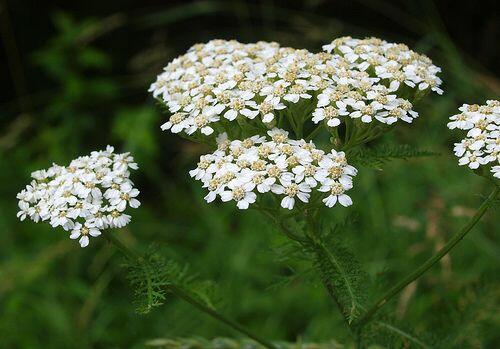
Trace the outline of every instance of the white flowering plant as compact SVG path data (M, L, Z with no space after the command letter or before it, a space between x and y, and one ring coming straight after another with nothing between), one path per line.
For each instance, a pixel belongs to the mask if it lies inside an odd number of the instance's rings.
M82 156L75 159L66 167L54 164L47 169L35 171L31 175L33 181L17 195L20 210L17 216L22 220L28 218L35 222L46 221L54 228L60 227L64 230L70 232L70 239L78 239L81 247L85 247L89 244L90 238L100 236L102 230L110 228L120 228L126 226L132 217L124 212L127 207L137 208L141 205L137 198L139 192L129 178L131 169L137 171L138 167L130 153L116 154L113 147L109 146L105 150L92 152L89 156Z
M312 208L317 201L322 201L328 208L338 203L344 206L352 205L352 200L345 192L353 187L352 177L356 175L357 169L347 163L346 152L391 130L398 121L410 123L418 116L413 104L429 92L442 93L438 67L432 64L429 58L411 51L406 45L389 43L376 38L360 39L344 37L325 45L321 54L282 46L276 43L260 42L253 44L243 44L236 41L215 40L193 46L188 52L170 62L149 89L171 115L161 128L196 141L217 146L216 152L201 156L197 168L190 172L209 192L205 198L209 203L219 196L222 201L236 200L238 208L246 209L268 191L279 196L281 207L292 210L297 200ZM313 141L326 135L331 143L320 150Z
M216 40L194 46L166 66L149 90L169 116L160 128L205 145L207 151L188 174L204 188L206 203L233 202L240 210L255 209L271 219L279 231L288 237L291 245L310 261L329 295L339 309L359 348L367 347L374 332L379 311L392 297L438 262L472 229L498 195L500 171L500 102L489 100L484 106L466 105L460 108L461 113L450 118L449 129L467 130L466 138L454 146L460 165L466 165L494 183L494 190L466 225L431 258L392 287L370 306L366 296L367 278L355 256L339 239L339 231L346 230L348 223L331 222L326 210L348 210L353 203L351 193L356 191L355 178L364 168L381 166L385 161L433 154L408 145L374 146L368 144L394 129L397 124L412 123L418 116L416 103L430 93L442 94L439 68L427 57L410 50L406 45L390 43L376 38L358 39L344 37L334 40L317 53L266 42L244 44L236 41ZM109 147L75 159L66 167L56 165L32 174L33 181L18 194L20 220L46 221L66 231L84 247L89 244L89 238L103 235L123 252L128 261L129 279L135 290L139 312L145 313L162 304L168 293L176 295L208 315L269 348L277 346L221 314L194 285L184 268L152 251L139 253L129 248L114 234L104 231L110 228L120 228L128 224L131 218L125 211L128 207L139 208L138 191L129 177L130 171L139 169L129 153L117 154Z

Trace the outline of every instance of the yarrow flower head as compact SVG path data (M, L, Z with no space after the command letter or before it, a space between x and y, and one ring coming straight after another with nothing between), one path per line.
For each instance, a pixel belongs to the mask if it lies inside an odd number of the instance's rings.
M70 239L78 239L81 247L86 247L89 243L89 237L98 237L103 229L123 227L130 222L131 217L124 212L128 206L135 208L139 207L140 203L137 199L139 192L129 178L131 169L135 171L138 167L130 153L115 154L113 147L109 146L103 151L95 151L88 155L72 160L69 166L65 167L54 164L50 168L33 172L30 177L34 178L31 183L17 195L20 210L17 215L20 220L28 218L35 222L46 221L53 227L61 227L66 231L70 232Z
M298 202L308 203L312 194L316 192L318 201L320 198L326 206L333 207L337 202L344 206L352 205L352 200L346 193L353 186L351 178L357 174L357 170L352 166L348 164L344 153L332 150L329 154L315 147L314 143L301 140L291 140L285 130L275 128L267 132L267 136L254 136L241 140L230 141L224 133L217 138L218 148L214 153L201 156L197 168L190 171L190 175L203 183L203 187L209 191L205 198L207 202L213 202L218 196L223 201L235 201L239 209L246 209L257 200L259 195L271 193L279 196L281 207L292 210Z
M324 52L314 53L307 50L283 47L274 42L240 43L234 40L213 40L203 44L197 44L168 64L149 90L158 101L167 107L171 116L160 128L176 133L182 133L207 144L217 141L218 149L212 153L201 156L197 168L189 172L191 176L202 182L208 193L205 198L209 203L219 198L223 201L235 201L240 209L246 209L266 193L277 195L283 208L292 209L299 203L322 202L329 207L339 204L347 207L353 203L346 192L352 188L352 177L356 175L356 169L347 163L344 153L333 150L327 153L316 147L312 140L319 132L327 130L332 143L348 149L376 138L400 120L410 124L418 115L411 103L431 91L441 94L441 80L437 75L441 70L426 57L411 51L406 45L389 43L376 38L358 39L344 36L323 47ZM304 132L309 143L302 139ZM293 131L295 140L288 136Z
M500 101L496 100L488 100L485 105L471 105L465 104L459 108L461 113L451 116L450 121L447 125L449 129L458 129L467 131L466 137L454 145L455 156L459 157L459 165L466 165L475 171L481 167L486 168L491 166L490 170L494 178L500 178Z
M384 124L393 124L399 120L410 122L419 115L413 110L412 99L429 91L442 92L440 88L441 80L437 75L440 71L429 59L410 50L406 45L388 43L380 39L372 38L362 40L346 37L335 40L330 44L323 47L326 52L312 53L306 50L283 47L274 42L263 42L244 44L235 41L213 40L205 44L193 45L188 52L169 63L150 88L150 92L173 113L161 128L176 133L183 132L190 135L198 132L205 136L225 132L231 133L227 121L239 120L233 127L281 127L278 116L288 109L304 112L298 105L304 103L311 105L312 113L306 113L299 122L306 122L309 118L315 123L323 122L330 128L339 126L346 118L357 119L366 124L375 120Z

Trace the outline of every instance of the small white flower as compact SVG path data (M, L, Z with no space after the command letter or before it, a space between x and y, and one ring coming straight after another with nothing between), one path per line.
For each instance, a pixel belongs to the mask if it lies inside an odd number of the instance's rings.
M327 207L332 207L338 202L345 207L352 205L352 199L344 192L352 188L352 183L345 183L337 182L331 179L327 179L323 184L318 190L322 192L327 192L329 195L322 200Z
M339 102L340 103L336 104L341 106L340 108L335 106L327 106L324 108L318 108L313 112L313 116L312 120L314 123L318 123L323 120L326 120L327 125L330 127L335 127L341 124L340 116L344 116L349 114L347 110L345 109L345 105Z
M467 151L464 155L459 161L459 165L468 165L469 168L474 169L478 169L481 164L483 163L482 158L483 153L478 151Z
M285 108L285 105L280 102L280 98L279 97L267 96L264 100L263 102L258 105L259 112L261 113L262 117L262 121L265 123L269 123L274 120L274 110L280 110Z
M84 225L77 223L75 225L71 232L70 238L72 239L76 239L80 238L79 242L82 248L88 246L89 242L89 236L96 237L102 234L101 233L98 229L97 229L86 222Z
M251 191L255 188L255 183L249 182L245 183L240 180L232 180L228 185L229 190L223 191L220 195L223 202L233 200L237 202L237 207L241 209L248 209L249 205L255 202L256 198L256 194Z
M449 118L453 120L447 124L448 129L452 129L459 128L457 129L467 130L473 128L474 124L471 120L471 119L467 114L461 113L462 114L457 114Z
M243 93L236 97L232 98L229 105L229 109L223 114L225 118L231 121L236 119L238 115L241 115L251 119L255 118L259 113L257 109L257 104L250 99L253 98L254 94L250 92L246 92L248 93Z
M121 185L119 195L108 199L112 206L115 206L118 211L124 211L128 205L133 208L137 208L140 206L140 202L135 198L139 195L139 190L135 188L134 189L130 183L126 183Z
M121 228L129 224L131 219L131 216L117 210L113 210L107 214L103 217L103 221L105 225L111 228Z
M274 186L271 189L273 193L278 194L283 194L284 196L281 202L281 207L291 210L294 208L295 202L296 197L303 202L307 203L309 199L311 190L310 186L304 182L298 184L294 182L281 179L281 184L272 185Z

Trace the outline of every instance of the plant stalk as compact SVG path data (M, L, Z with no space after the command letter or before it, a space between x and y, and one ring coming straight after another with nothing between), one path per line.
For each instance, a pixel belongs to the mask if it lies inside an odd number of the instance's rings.
M246 329L236 322L226 317L218 312L214 309L209 307L190 295L189 293L175 285L170 285L166 288L175 295L193 306L202 312L223 323L238 332L254 340L269 349L277 349L274 345ZM143 258L135 251L128 247L112 233L106 233L104 234L108 241L115 245L126 258L133 260L139 260Z
M183 290L179 288L174 285L170 285L168 288L171 292L177 296L195 307L202 312L225 324L235 330L245 335L259 343L265 347L269 349L276 349L276 347L272 344L252 333L237 323L227 318L213 309L200 302Z
M389 300L403 289L409 284L418 278L438 262L459 243L476 224L487 210L492 201L496 198L500 190L500 186L496 185L494 189L485 201L483 202L474 215L465 226L448 241L438 252L419 267L400 281L390 289L381 297L375 303L355 325L362 326L368 322L373 317L377 311L385 305Z

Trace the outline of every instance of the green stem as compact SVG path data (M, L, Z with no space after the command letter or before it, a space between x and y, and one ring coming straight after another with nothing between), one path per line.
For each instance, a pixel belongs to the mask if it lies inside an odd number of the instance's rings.
M172 285L168 289L177 296L195 307L202 312L203 312L232 328L237 331L251 338L265 347L271 349L276 349L276 347L272 344L252 333L247 330L237 323L227 318L213 309L200 302L194 298L188 293L182 289Z
M474 215L464 227L449 240L447 244L440 249L435 255L430 258L418 268L404 278L390 289L381 297L375 303L355 325L362 326L368 322L380 308L381 308L394 296L412 282L418 278L438 262L459 243L476 224L484 214L491 203L496 197L500 190L500 186L496 185L494 189L485 201L483 202Z
M316 135L320 132L323 125L321 123L312 131L311 131L305 139L307 141L313 140Z
M274 215L264 208L256 207L258 210L270 218L277 225L286 236L295 241L301 243L303 243L307 241L306 239L296 234L289 229L288 228L285 223L283 219L279 220ZM281 217L286 219L286 216Z
M287 113L286 115L289 122L292 128L296 138L299 137L299 133L298 126L295 121L293 115L291 113Z
M113 244L129 259L133 260L137 260L141 258L141 256L133 250L128 247L119 239L113 234L109 232L107 232L103 234L107 240Z
M223 315L199 301L184 290L174 285L168 285L168 290L178 297L190 304L202 312L223 323L235 330L254 340L269 349L277 349L274 345L259 337L258 335L254 334L237 323L227 318ZM104 236L113 244L128 258L134 260L139 260L143 258L135 251L128 247L112 233L105 233Z

